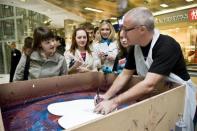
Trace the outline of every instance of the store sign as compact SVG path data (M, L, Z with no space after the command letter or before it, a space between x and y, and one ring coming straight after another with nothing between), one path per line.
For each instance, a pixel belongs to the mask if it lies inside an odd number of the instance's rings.
M170 24L174 24L182 22L196 22L197 18L197 8L192 8L194 9L188 9L190 10L187 9L174 12L165 14L158 16L155 17L155 23L158 25Z
M156 24L172 24L182 22L187 22L188 20L188 14L187 10L181 10L183 11L172 12L174 13L163 14L165 15L156 16L155 21Z
M157 19L156 17L156 23L162 23L160 24L165 23L167 24L168 23L182 22L189 20L188 19L188 15L186 14L181 14L183 15L178 15L166 17L161 19Z
M197 8L193 8L195 9L190 9L188 12L189 21L196 21L197 19Z

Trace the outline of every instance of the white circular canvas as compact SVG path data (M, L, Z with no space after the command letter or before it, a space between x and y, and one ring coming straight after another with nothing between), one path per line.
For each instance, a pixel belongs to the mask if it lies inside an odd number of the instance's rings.
M93 111L95 107L94 104L94 99L79 99L81 100L76 100L64 102L60 102L51 104L47 107L49 112L52 114L60 116L62 116L58 121L59 125L65 129L71 128L72 127L89 121L100 117L104 115L94 113Z

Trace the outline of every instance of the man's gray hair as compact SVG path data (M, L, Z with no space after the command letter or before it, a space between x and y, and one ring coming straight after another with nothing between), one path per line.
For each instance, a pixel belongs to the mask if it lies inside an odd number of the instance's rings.
M138 25L142 25L146 26L146 28L150 31L154 30L154 18L150 10L144 7L136 7L138 8L134 8L127 12L124 17L129 17L129 19L131 19L134 24Z

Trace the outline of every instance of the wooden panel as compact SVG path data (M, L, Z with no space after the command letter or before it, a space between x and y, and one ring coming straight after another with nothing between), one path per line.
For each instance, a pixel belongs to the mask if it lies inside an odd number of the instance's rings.
M90 73L85 73L69 75L55 77L38 79L23 81L14 82L6 84L1 84L0 87L0 107L4 107L22 103L30 101L30 100L42 97L51 95L64 93L81 91L90 90L97 88L98 86L101 87L103 86L103 78L104 78L102 73L92 72L88 72Z
M109 19L113 16L118 17L122 15L123 15L123 13L130 9L135 7L144 6L148 8L152 11L154 12L163 10L167 9L171 9L174 8L188 5L195 4L197 3L196 1L191 2L187 2L184 0L45 0L56 5L66 10L77 14L84 17L87 20L92 22L96 20L96 21L104 19ZM93 8L100 9L104 10L104 12L100 13L86 11L85 12L84 7L89 7ZM126 3L126 8L124 9L119 10L120 5L124 3L125 1ZM160 7L161 6L159 5L164 3L169 5L169 7L168 8L164 8Z
M47 1L52 3L70 12L72 12L79 15L84 17L86 20L90 20L91 21L95 19L96 18L98 20L104 19L108 19L113 16L119 16L118 10L118 5L116 0L111 1L107 0L71 0L73 1L69 0L60 1L54 0L47 0ZM99 13L88 11L83 8L88 7L89 7L102 10L105 12Z
M82 73L69 75L53 77L49 78L43 78L25 81L21 81L4 84L0 84L0 107L2 108L30 101L34 99L51 95L58 94L76 92L82 91L93 90L97 89L99 87L102 91L106 91L110 86L113 82L116 77L116 75L112 74L108 74L104 75L103 73L99 72L89 72L85 73ZM133 77L130 82L128 87L130 87L140 81L142 78L137 77Z
M184 86L179 86L179 87L150 98L130 106L126 108L112 113L101 118L84 124L74 128L70 129L70 131L123 131L169 131L175 127L175 123L178 119L178 115L179 113L183 113L184 104L185 88Z

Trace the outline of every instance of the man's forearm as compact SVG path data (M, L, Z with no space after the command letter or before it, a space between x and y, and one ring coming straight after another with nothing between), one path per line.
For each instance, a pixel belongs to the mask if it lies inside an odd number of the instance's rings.
M157 83L163 79L163 76L158 74L152 73L148 73L145 79L129 89L129 90L121 94L115 98L114 97L114 101L119 105L130 101L133 101L153 91Z
M119 105L124 104L130 101L133 101L139 98L145 94L147 94L151 92L151 90L147 90L146 86L142 83L144 82L139 82L138 84L133 87L132 87L127 91L114 98L114 101Z
M121 90L128 81L128 80L132 78L132 75L126 75L122 73L118 75L118 76L113 83L111 87L107 92L105 95L106 95L108 99L109 99L115 96L116 93Z

